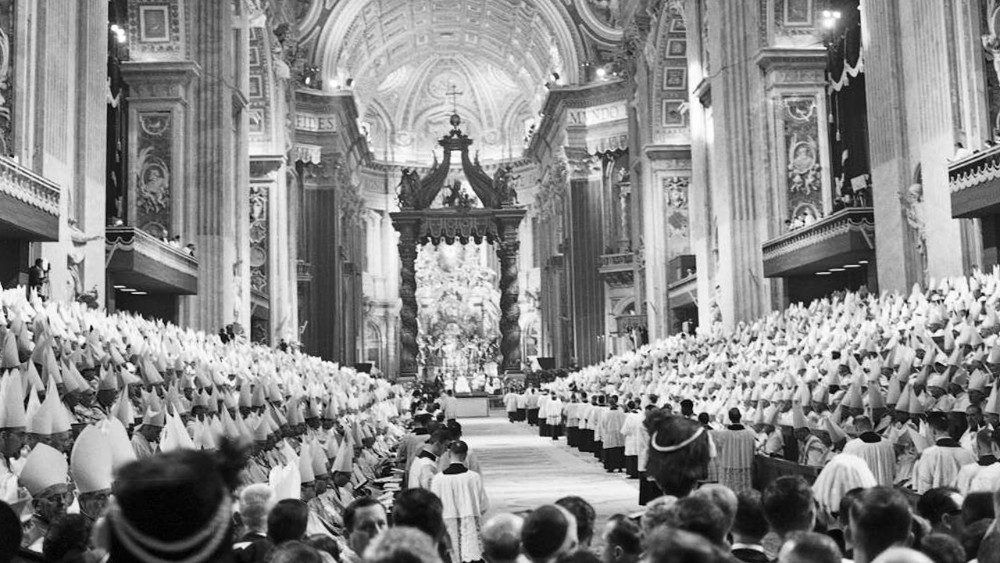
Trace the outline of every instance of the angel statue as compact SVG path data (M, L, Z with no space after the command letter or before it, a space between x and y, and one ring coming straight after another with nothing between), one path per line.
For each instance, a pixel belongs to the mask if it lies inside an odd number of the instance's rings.
M401 176L401 180L397 192L397 199L401 209L412 209L416 207L416 202L420 181L419 174L415 169L403 168Z
M500 205L504 207L516 205L518 203L516 189L514 186L515 181L520 177L514 177L512 168L509 164L505 166L501 165L498 168L493 177L493 187Z

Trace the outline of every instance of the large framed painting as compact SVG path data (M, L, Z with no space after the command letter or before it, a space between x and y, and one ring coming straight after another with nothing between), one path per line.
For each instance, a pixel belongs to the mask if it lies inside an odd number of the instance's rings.
M162 5L148 5L140 6L139 11L140 40L143 42L170 42L169 23L169 5L164 4Z

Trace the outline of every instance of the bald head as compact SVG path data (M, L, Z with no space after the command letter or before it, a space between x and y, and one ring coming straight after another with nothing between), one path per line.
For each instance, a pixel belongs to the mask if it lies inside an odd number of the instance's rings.
M523 517L508 513L502 513L493 517L486 522L481 531L481 535L483 543L483 557L489 563L508 563L516 561L520 553L521 543L520 539Z
M913 549L901 547L892 547L882 552L879 556L874 559L872 563L933 563L931 559L922 553Z

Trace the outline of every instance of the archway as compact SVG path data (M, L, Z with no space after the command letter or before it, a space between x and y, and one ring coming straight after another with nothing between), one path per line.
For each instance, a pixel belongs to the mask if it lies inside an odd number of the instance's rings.
M455 113L450 119L452 130L438 141L444 152L442 161L435 164L424 178L420 178L415 170L404 169L399 187L398 198L401 211L390 214L394 227L400 234L398 246L401 263L401 279L399 293L402 304L400 314L401 332L400 376L415 376L419 374L418 307L416 295L416 263L418 246L428 244L482 242L492 243L496 249L500 266L499 280L500 298L500 374L520 373L521 369L520 315L518 278L519 242L518 228L527 210L518 205L510 167L500 166L491 179L477 162L470 159L469 148L473 141L460 130L461 118ZM475 207L463 198L455 186L449 195L447 208L430 208L449 176L452 152L460 152L462 170L472 190L483 206Z

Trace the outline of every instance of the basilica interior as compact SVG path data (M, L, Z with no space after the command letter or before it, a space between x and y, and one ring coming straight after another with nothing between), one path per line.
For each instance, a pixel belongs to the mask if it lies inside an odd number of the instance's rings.
M717 322L731 328L792 304L847 290L907 293L913 285L994 268L1000 261L1000 148L994 140L1000 115L1000 2L921 0L144 0L0 0L0 286L32 286L48 299L131 313L213 333L229 330L270 346L292 345L321 358L395 376L445 374L491 363L494 374L589 365L662 337Z

